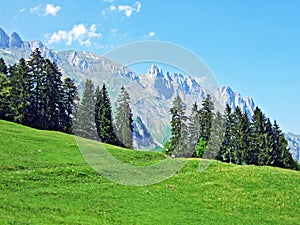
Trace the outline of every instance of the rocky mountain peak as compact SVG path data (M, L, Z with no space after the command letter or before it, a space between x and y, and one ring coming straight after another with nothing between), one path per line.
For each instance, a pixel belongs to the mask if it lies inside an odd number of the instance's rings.
M9 48L9 37L5 32L4 30L0 28L0 48Z
M14 32L13 32L10 37L9 40L9 47L12 48L18 48L22 47L23 43L22 39L21 38L18 33Z
M154 64L153 63L150 69L149 69L147 74L150 75L152 75L154 77L164 77L163 72L161 68L161 67L158 66Z

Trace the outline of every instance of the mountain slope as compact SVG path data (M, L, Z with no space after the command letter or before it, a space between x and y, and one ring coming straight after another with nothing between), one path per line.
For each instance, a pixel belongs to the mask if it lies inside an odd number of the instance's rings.
M300 162L300 135L296 135L292 133L286 133L284 134L289 144L290 151L294 158L299 162Z
M37 130L12 123L0 120L0 202L0 218L1 224L298 224L300 217L300 191L299 187L300 173L296 171L286 170L280 168L232 165L213 161L205 172L199 172L199 160L190 160L182 170L172 177L160 183L148 186L135 187L116 184L99 175L88 166L82 157L73 136L57 132ZM158 153L128 150L106 145L109 152L115 157L127 163L135 165L153 164L163 159L163 155ZM93 144L93 141L86 140L87 144Z
M222 111L228 103L234 109L237 105L251 116L255 107L255 103L251 97L247 97L243 98L240 94L232 90L229 86L221 87L213 93L209 93L206 89L200 86L198 82L191 76L168 72L163 72L162 68L154 65L144 74L137 75L129 69L96 54L92 53L76 51L67 51L57 52L50 49L39 41L28 42L22 40L18 34L14 33L9 36L0 27L0 57L2 57L10 64L16 63L21 57L28 58L35 48L39 48L43 56L50 59L58 65L63 75L72 77L82 90L86 78L92 78L96 84L102 85L102 82L106 82L112 102L116 102L121 86L125 86L129 90L134 117L134 147L138 149L154 149L160 147L167 140L170 133L169 125L170 117L169 110L172 104L173 99L178 95L183 99L187 107L187 115L192 103L197 102L200 106L202 100L209 94L213 97L217 110ZM299 150L293 148L292 152L299 152ZM290 142L290 147L296 145ZM299 147L300 142L296 142Z

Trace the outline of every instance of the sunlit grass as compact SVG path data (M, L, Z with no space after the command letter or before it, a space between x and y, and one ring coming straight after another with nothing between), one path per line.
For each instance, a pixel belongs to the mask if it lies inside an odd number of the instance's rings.
M241 166L226 164L214 161L204 172L199 172L199 160L189 160L185 167L172 177L160 183L148 186L125 186L111 182L94 171L84 160L73 136L57 132L37 130L0 120L0 224L300 224L300 172L269 167ZM106 145L107 150L118 159L134 165L148 165L162 161L166 157L159 153L133 151Z

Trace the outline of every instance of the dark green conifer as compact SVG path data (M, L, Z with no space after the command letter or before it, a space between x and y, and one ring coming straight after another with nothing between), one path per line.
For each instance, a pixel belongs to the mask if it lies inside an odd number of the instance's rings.
M132 149L133 147L133 116L130 105L130 97L128 93L124 87L122 87L121 90L120 95L119 95L117 100L116 117L116 121L115 125L116 129L116 133L118 140L119 144L127 148Z
M95 111L95 121L98 135L101 141L105 143L113 144L117 144L116 140L116 136L114 131L113 124L112 109L109 95L106 88L105 84L103 84L102 89L99 90L99 87L97 87L97 96Z

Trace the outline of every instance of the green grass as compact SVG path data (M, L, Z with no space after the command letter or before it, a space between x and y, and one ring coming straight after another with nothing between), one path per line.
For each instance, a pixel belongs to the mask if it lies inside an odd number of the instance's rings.
M148 186L135 187L116 184L101 176L88 166L81 155L73 136L55 132L37 130L0 120L0 224L292 224L300 224L300 172L268 167L243 166L231 165L213 161L205 172L198 172L199 160L190 160L179 173L160 183ZM106 148L117 158L134 165L145 165L158 162L166 157L162 154L149 152L141 152L123 149L107 145Z

